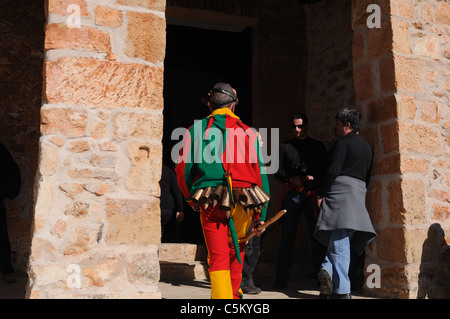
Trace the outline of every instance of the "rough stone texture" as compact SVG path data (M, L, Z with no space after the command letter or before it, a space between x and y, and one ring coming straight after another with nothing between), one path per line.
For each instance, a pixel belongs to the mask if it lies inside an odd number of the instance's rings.
M426 256L430 249L436 251L436 255L443 254L449 244L445 240L450 229L448 222L443 220L450 208L447 199L450 195L447 181L449 152L447 140L448 131L447 122L449 100L444 78L450 74L448 60L444 52L448 44L448 4L443 2L390 0L381 3L382 17L390 13L391 17L383 21L381 30L367 30L362 11L367 1L353 1L353 27L354 33L353 56L356 102L360 104L372 134L377 134L377 138L369 137L370 142L375 144L375 156L372 180L378 183L369 189L374 196L380 191L384 203L380 207L369 198L369 209L379 238L368 250L367 261L378 263L382 269L382 284L380 289L364 289L367 294L400 298L437 298L448 297L449 278L444 277L442 270L448 268L448 262L442 259L427 260ZM430 231L440 236L440 245L430 244ZM364 78L362 69L371 74ZM447 13L447 21L441 18Z
M164 61L165 51L165 20L152 14L133 12L129 12L127 15L128 19L128 23L125 53L131 57L140 58L153 63Z
M162 95L163 67L152 64L136 56L124 54L125 30L130 27L135 33L151 32L156 39L165 39L165 21L159 14L135 12L136 7L128 7L126 3L97 5L97 1L60 1L48 1L49 21L61 21L61 16L67 16L67 4L80 5L82 19L80 28L71 28L60 22L47 25L45 39L46 60L44 64L44 93L41 111L41 131L38 176L35 192L36 199L27 293L27 298L161 298L157 285L160 273L157 253L161 235L160 223L159 190L162 150ZM151 42L133 43L144 52L159 52L158 61L164 61L165 42ZM125 19L125 17L146 16L143 20ZM153 30L152 20L161 27ZM156 7L163 2L151 2ZM137 2L129 3L138 6Z
M49 103L67 103L102 108L134 108L158 110L162 110L162 91L163 71L162 67L151 67L137 63L129 64L110 62L89 58L77 58L68 57L46 62L46 98Z

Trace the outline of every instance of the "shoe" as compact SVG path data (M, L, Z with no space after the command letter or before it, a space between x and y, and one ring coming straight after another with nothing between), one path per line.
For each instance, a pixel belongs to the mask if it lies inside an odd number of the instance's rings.
M321 298L328 298L332 293L332 282L331 278L329 274L325 269L321 269L318 274L318 279L320 284L319 286L319 290Z
M350 293L342 294L338 294L334 293L331 295L331 299L352 299L352 298Z
M261 293L261 288L257 287L256 287L254 283L253 283L250 282L245 284L241 287L243 292L246 294L250 294L255 295Z
M4 280L7 284L10 284L17 283L17 280L14 274L12 273L8 273L3 276Z

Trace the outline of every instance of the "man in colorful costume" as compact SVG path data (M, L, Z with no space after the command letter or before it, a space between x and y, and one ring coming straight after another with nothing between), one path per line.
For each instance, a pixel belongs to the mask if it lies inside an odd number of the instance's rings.
M237 102L236 92L228 83L216 83L204 101L210 109L211 113L208 117L194 123L185 134L175 170L179 186L186 200L194 210L200 211L202 227L208 252L209 273L211 285L211 299L242 299L241 283L245 241L246 235L251 226L255 229L258 224L264 222L266 215L269 190L269 185L262 159L261 152L255 131L243 123L234 113Z

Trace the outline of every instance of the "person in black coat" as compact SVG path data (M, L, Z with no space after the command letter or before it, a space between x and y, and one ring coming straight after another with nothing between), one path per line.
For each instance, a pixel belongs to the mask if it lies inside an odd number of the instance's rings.
M281 238L278 253L276 272L276 280L274 284L274 289L282 289L286 287L289 276L289 272L293 261L293 250L296 233L301 214L305 214L310 239L313 264L315 271L318 272L326 250L313 236L317 216L314 216L315 197L311 197L305 192L303 187L306 181L311 181L318 176L326 167L328 163L328 151L323 143L308 136L308 118L306 114L302 113L298 113L293 116L291 126L294 137L280 145L279 169L275 175L277 179L285 184L282 194L282 209L288 210L282 219Z
M161 178L159 182L160 187L161 191L160 203L161 215L161 224L162 236L164 235L164 231L167 224L175 211L176 214L175 218L178 224L184 219L184 208L182 194L177 182L176 176L173 170L170 169L167 165L163 164Z

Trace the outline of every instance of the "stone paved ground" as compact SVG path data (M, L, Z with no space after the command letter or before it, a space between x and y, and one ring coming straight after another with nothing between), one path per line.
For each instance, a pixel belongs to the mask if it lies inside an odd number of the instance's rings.
M263 290L259 295L244 295L244 299L318 299L319 293L315 281L310 279L305 279L295 278L288 283L288 288L281 290L272 290L273 278L269 277L265 278L260 278L259 284ZM159 287L163 299L210 299L210 283L206 280L196 279L189 281L176 281L168 282L168 280L159 282ZM371 298L362 296L360 293L353 293L353 299L373 299Z

